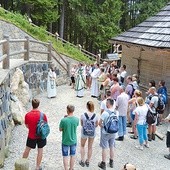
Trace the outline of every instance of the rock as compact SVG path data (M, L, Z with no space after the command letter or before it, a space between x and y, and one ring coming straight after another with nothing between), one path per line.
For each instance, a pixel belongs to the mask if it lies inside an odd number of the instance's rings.
M18 68L16 68L16 71L15 71L13 76L11 80L11 92L12 94L17 96L20 101L24 104L24 106L28 103L30 99L29 86L24 80L24 76L22 71Z
M29 170L29 164L28 160L24 158L22 158L18 159L15 163L15 170Z

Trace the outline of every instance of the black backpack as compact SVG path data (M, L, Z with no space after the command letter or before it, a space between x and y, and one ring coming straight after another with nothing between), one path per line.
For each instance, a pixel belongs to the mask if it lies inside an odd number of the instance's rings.
M132 90L131 94L129 94L131 98L133 97L135 90L134 86L132 85L134 84L128 84L132 86Z

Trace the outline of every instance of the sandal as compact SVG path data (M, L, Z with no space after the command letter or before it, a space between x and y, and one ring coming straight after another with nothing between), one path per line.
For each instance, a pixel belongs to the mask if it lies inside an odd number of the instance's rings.
M85 164L88 168L89 167L89 163L86 159Z
M83 168L85 165L85 163L81 160L80 162L79 160L79 166L80 164Z
M130 136L131 139L138 139L138 137L137 137L133 135L134 136Z

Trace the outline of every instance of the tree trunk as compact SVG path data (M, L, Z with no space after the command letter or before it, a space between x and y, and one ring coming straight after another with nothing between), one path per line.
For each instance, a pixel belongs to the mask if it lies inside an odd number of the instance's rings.
M64 25L65 11L65 0L63 0L63 4L61 6L61 10L60 23L60 29L59 33L61 38L65 37L64 36Z

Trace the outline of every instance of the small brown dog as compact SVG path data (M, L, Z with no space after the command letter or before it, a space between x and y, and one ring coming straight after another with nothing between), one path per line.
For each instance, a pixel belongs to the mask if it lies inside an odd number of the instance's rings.
M126 163L123 168L122 170L137 170L135 166L133 164L127 163Z

